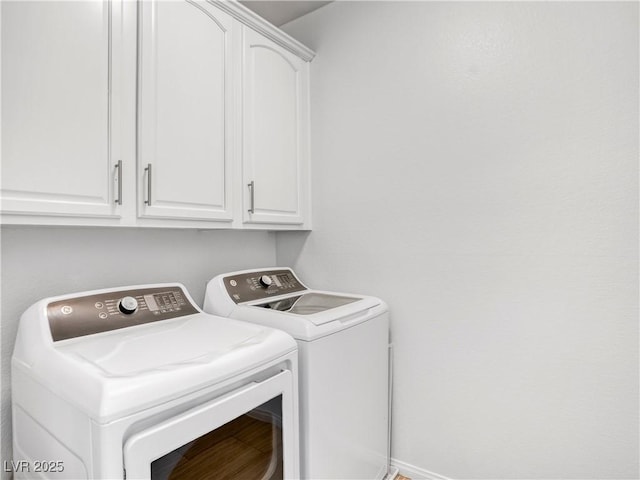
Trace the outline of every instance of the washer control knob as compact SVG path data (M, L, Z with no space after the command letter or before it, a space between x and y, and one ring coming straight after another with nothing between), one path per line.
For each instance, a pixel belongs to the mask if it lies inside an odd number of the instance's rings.
M267 288L272 285L272 280L270 276L266 275L262 275L259 279L260 284L266 288Z
M132 314L137 310L138 306L138 302L135 298L130 296L126 296L121 299L118 305L119 310L123 313L129 315L127 314Z

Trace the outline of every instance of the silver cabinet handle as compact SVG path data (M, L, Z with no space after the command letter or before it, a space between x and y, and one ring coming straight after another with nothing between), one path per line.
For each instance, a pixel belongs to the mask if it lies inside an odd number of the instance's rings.
M151 200L152 198L152 165L150 162L144 170L146 172L147 178L147 199L143 201L147 206L151 206L152 202Z
M255 209L255 184L253 180L248 184L248 186L250 190L250 207L248 210L249 213L253 214Z
M117 171L116 181L117 185L117 196L115 200L115 204L118 205L122 205L122 160L120 160L116 163L115 167Z

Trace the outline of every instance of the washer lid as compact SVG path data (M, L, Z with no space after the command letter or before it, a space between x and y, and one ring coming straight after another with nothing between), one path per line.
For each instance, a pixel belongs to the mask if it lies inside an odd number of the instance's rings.
M342 296L313 292L255 305L260 307L282 311L286 311L293 314L304 315L310 315L322 312L355 302L361 300L361 298L355 297Z
M310 298L309 304L302 303L299 307L301 313L293 310L294 297L291 303L291 308L287 309L287 300L298 295L272 300L268 303L249 303L238 305L231 314L232 318L247 321L281 330L302 341L312 341L341 331L350 328L384 314L388 311L387 305L379 298L368 296L360 296L353 294L342 295L321 291L309 292L320 296ZM325 302L339 302L344 301L343 305L330 307Z
M268 325L285 331L298 338L290 328L285 328L279 323L273 323L268 319L278 317L287 317L297 325L306 324L308 328L324 327L331 324L333 330L339 330L351 324L354 319L361 318L376 307L380 306L383 302L377 297L336 294L332 292L318 291L311 291L307 293L283 297L262 303L252 303L244 305L255 312L256 316L265 318L264 322L259 319L257 323ZM255 321L253 317L245 320Z
M235 318L283 330L299 340L310 341L332 334L388 312L387 304L378 298L356 294L316 290L312 290L302 284L292 270L287 268L268 268L228 273L216 276L207 283L203 310L218 315Z

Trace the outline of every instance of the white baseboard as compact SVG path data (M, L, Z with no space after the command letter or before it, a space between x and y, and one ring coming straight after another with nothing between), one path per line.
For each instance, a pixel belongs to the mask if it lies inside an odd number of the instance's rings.
M384 478L384 480L394 480L399 473L399 472L398 468L395 467L391 465L390 464L387 475Z
M452 480L447 477L433 472L428 471L410 464L391 458L391 465L399 469L399 473L404 476L408 477L412 480Z

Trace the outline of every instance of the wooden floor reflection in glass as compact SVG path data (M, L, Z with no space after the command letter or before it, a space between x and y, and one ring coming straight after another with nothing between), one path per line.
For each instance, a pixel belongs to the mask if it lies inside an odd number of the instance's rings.
M210 479L223 480L231 479L240 480L283 480L282 447L282 433L277 421L269 414L260 411L254 412L242 416L215 430L175 450L153 462L151 466L151 480L206 480Z

